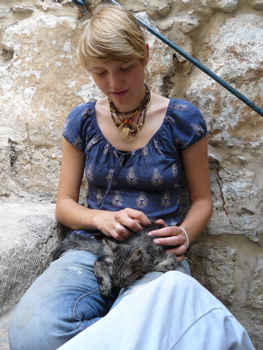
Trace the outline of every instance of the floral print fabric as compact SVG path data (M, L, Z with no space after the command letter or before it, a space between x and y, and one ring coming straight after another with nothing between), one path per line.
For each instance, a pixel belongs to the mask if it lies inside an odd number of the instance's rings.
M201 139L208 133L203 116L197 108L187 101L176 99L170 99L164 120L159 129L145 146L132 152L122 152L113 147L103 135L96 121L95 109L96 101L92 101L79 105L72 110L65 122L64 135L67 141L86 154L85 173L88 184L87 204L89 208L116 211L128 207L143 211L149 218L156 219L162 218L168 225L175 225L180 222L179 203L182 183L184 174L181 156L181 152Z

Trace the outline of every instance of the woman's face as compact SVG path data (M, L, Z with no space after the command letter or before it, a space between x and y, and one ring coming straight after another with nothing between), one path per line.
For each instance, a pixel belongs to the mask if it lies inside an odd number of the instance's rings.
M124 62L123 61L111 60L106 61L96 60L91 61L89 65L89 71L95 83L98 87L106 96L112 100L116 108L121 112L126 112L135 108L138 107L145 94L144 77L145 76L144 69L147 62L142 62L142 60L136 58L132 58Z

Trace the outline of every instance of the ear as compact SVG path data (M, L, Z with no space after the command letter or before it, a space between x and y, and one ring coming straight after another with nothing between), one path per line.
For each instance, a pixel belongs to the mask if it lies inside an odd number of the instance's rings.
M141 262L143 261L144 253L142 249L140 248L136 248L133 252L131 256L131 260L135 262Z
M145 44L146 50L146 54L144 60L144 65L147 65L149 61L149 54L150 56L149 51L149 47L148 43Z

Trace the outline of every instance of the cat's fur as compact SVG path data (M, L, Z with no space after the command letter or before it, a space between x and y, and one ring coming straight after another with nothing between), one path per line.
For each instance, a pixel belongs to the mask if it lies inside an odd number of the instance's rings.
M167 246L158 246L151 241L157 236L147 236L148 232L161 228L162 226L156 224L152 224L144 228L139 232L133 234L130 238L125 241L118 241L111 237L104 236L93 236L86 238L74 235L59 243L53 254L53 260L57 259L65 252L72 249L88 251L98 256L94 264L94 272L99 284L101 293L104 297L110 293L112 286L121 287L128 287L136 280L140 278L145 274L152 271L165 272L176 269L177 263L176 256L171 254L166 253Z

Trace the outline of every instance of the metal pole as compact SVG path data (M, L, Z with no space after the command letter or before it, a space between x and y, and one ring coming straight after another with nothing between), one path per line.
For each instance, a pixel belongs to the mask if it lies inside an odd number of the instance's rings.
M256 105L246 97L214 73L202 64L196 59L172 42L166 37L147 24L137 17L136 17L139 23L144 27L151 33L181 55L213 79L238 98L256 112L263 117L263 109ZM84 0L71 0L76 4L81 4L85 10ZM114 0L107 0L115 5L122 6Z

